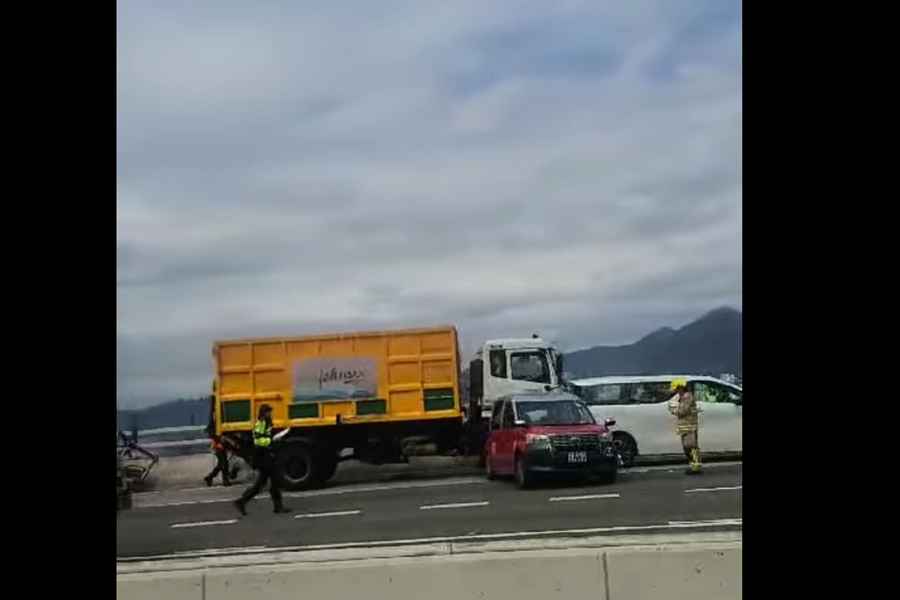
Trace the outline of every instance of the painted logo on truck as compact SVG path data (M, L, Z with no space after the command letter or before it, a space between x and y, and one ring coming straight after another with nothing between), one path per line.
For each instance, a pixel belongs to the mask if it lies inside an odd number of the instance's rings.
M294 403L329 401L340 401L359 398L371 398L377 396L377 372L374 360L365 358L316 358L294 362L293 383L294 394L293 399Z

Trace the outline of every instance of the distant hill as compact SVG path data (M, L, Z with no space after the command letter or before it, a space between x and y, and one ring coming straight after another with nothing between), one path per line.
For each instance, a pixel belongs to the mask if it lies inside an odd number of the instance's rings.
M206 425L209 417L209 397L204 398L180 399L138 410L118 410L118 425L120 430L130 431L135 427L141 430L169 427L178 427L192 425Z
M693 322L677 330L667 327L659 329L632 344L620 346L600 346L565 354L565 369L571 378L611 375L639 375L673 373L718 375L729 372L742 378L742 312L726 307L714 310Z

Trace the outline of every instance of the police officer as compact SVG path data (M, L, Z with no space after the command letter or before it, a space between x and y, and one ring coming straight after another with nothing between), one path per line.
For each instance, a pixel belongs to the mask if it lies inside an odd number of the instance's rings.
M683 379L676 379L671 382L670 390L677 393L669 402L670 411L677 417L676 433L681 437L682 446L689 463L686 473L692 475L700 473L701 469L700 451L698 438L699 422L699 409L692 393L688 390L687 381Z
M233 503L242 515L246 515L246 503L262 490L267 481L270 485L270 493L273 503L275 513L286 513L292 510L283 506L282 496L275 470L275 457L272 446L276 442L290 430L286 429L274 437L272 433L272 407L264 403L259 409L258 417L253 430L254 452L254 465L257 470L257 477L255 483L243 493L241 497Z

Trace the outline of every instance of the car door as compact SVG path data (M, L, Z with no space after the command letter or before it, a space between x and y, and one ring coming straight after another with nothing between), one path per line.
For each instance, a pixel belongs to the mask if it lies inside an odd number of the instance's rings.
M501 457L503 429L502 428L502 419L504 400L499 400L494 402L491 413L490 426L490 431L488 439L488 453L492 470L496 473L502 472L501 467L503 458Z
M639 453L643 455L674 454L682 454L680 439L675 432L676 419L669 411L668 400L675 394L670 391L670 382L653 382L636 382L628 385L625 391L626 404L619 408L623 415L623 422L627 423L637 444Z
M699 425L699 443L702 451L711 452L742 452L742 390L721 383L710 381L694 381L692 391L701 411Z
M513 404L512 400L507 400L503 403L501 422L501 433L500 440L498 444L498 453L500 457L499 464L499 471L507 475L513 473L514 465L514 459L515 437L516 431Z

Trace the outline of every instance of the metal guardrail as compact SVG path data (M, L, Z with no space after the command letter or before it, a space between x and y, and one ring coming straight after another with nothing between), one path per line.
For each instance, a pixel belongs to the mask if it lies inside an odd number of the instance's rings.
M149 435L169 433L189 432L196 431L203 431L206 426L200 425L195 425L191 426L169 427L142 430L138 430L138 435Z
M181 446L207 446L211 443L208 439L204 438L199 439L168 441L154 442L150 442L142 444L143 447L150 448L183 447Z

